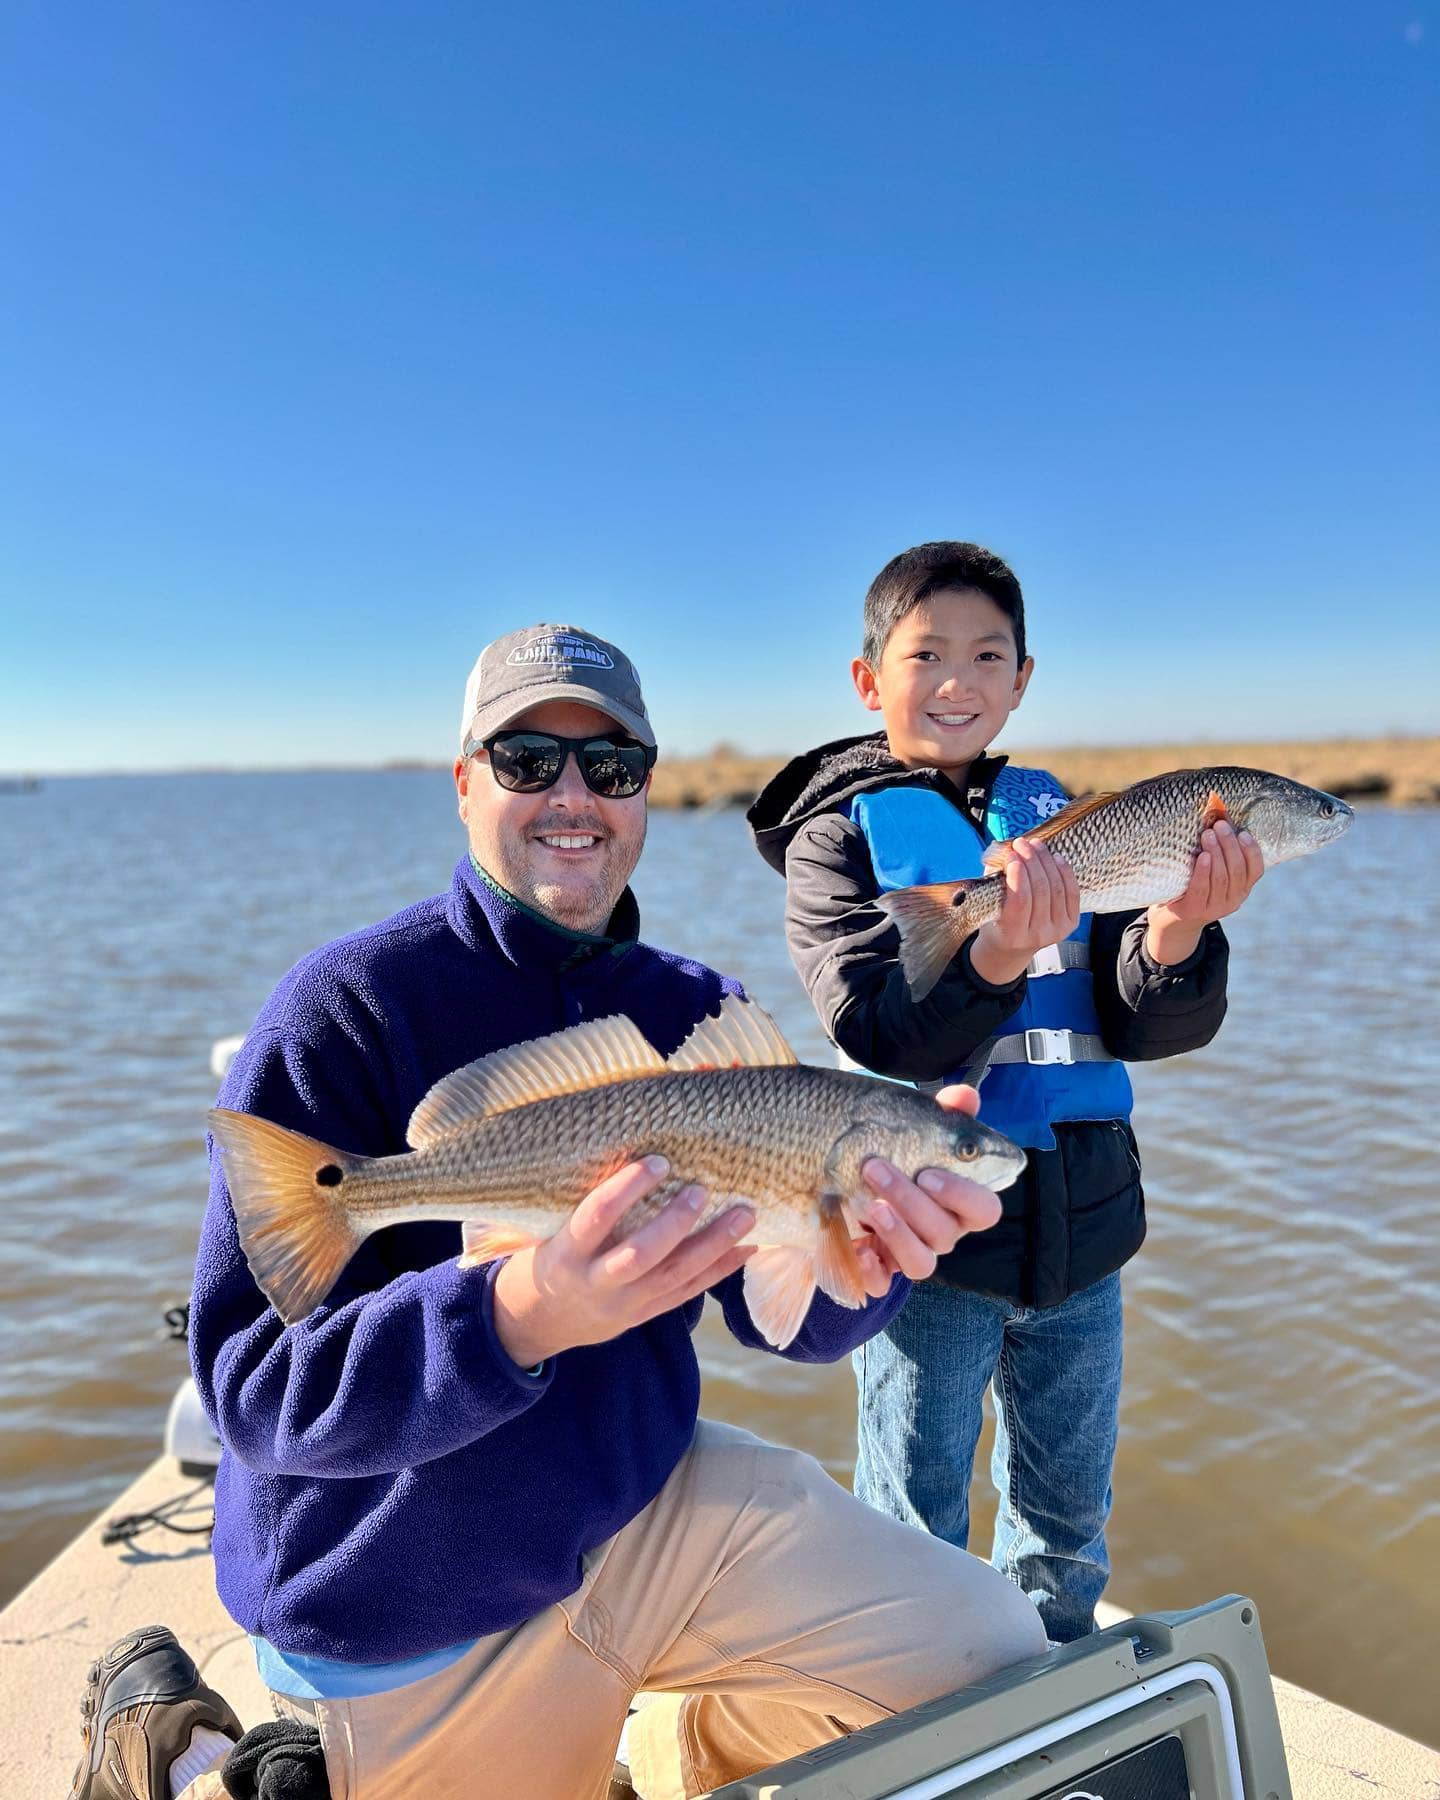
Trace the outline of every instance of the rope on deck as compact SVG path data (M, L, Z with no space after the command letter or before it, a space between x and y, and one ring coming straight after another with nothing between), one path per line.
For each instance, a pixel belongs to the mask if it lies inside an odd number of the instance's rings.
M107 1546L130 1542L146 1531L159 1528L178 1534L210 1537L214 1527L213 1507L202 1521L190 1524L176 1522L210 1486L209 1480L202 1480L186 1491L161 1502L147 1511L117 1516L107 1521L102 1529L101 1542Z

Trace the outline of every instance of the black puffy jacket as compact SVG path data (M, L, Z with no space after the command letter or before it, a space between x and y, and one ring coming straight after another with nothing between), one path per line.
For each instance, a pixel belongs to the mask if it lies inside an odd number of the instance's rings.
M897 961L898 939L894 926L872 903L879 891L863 834L839 809L853 794L899 784L928 786L943 794L978 825L1004 758L979 758L960 787L934 769L908 770L890 755L883 733L828 744L793 761L770 782L747 814L760 853L787 881L786 929L790 952L828 1036L854 1061L882 1075L923 1082L964 1066L1022 1003L1026 977L999 988L974 973L966 945L924 1001L913 1001ZM1145 1234L1144 1202L1136 1141L1126 1121L1057 1123L1055 1150L1032 1150L1021 1178L1001 1196L1002 1218L993 1229L967 1237L942 1261L936 1277L948 1285L993 1294L1023 1305L1049 1307L1116 1270L1138 1250ZM1228 944L1218 924L1207 927L1195 952L1185 963L1161 967L1146 954L1144 913L1095 914L1091 931L1091 973L1103 1040L1113 1054L1127 1061L1153 1060L1198 1049L1213 1039L1225 1014Z

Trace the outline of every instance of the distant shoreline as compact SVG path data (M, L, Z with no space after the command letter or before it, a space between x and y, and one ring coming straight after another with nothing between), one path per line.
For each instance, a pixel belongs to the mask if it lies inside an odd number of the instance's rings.
M1404 806L1440 806L1440 737L1398 736L1304 741L1233 740L1108 747L1007 748L1011 760L1049 769L1072 794L1119 788L1166 769L1232 763L1267 768L1343 797ZM783 754L757 755L721 744L703 755L662 757L655 770L651 802L658 809L691 810L748 806L762 787L789 759ZM113 772L130 776L290 774L447 771L448 764L420 759L397 759L374 765L310 764L265 768L205 768ZM39 792L47 782L95 778L93 774L0 773L0 794Z
M1013 761L1050 770L1072 795L1122 788L1151 775L1178 768L1232 764L1270 769L1343 798L1412 806L1440 805L1440 737L1394 737L1345 740L1264 742L1235 740L1108 747L1001 747ZM787 759L780 756L754 757L722 747L708 757L677 758L657 764L652 795L654 806L687 808L746 805Z

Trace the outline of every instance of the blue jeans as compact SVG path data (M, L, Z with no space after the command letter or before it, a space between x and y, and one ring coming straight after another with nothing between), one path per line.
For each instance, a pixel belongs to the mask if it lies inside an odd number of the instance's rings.
M997 1418L991 1476L999 1497L991 1562L1036 1603L1051 1641L1068 1642L1094 1630L1094 1609L1110 1573L1106 1542L1122 1368L1121 1278L1116 1272L1049 1309L1039 1310L933 1283L918 1285L898 1317L853 1354L861 1405L855 1494L878 1509L965 1549L969 1530L968 1490L981 1426L983 1390L991 1383Z

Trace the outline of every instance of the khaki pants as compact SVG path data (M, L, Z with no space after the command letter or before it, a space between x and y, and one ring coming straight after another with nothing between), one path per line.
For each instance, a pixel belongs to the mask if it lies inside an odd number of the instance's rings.
M604 1800L617 1744L634 1695L656 1693L632 1718L628 1738L632 1782L644 1800L689 1798L974 1680L1045 1648L1045 1635L1030 1601L984 1562L863 1506L809 1458L728 1426L700 1421L693 1444L655 1501L591 1557L576 1593L512 1631L482 1640L450 1667L398 1690L353 1700L276 1700L280 1710L320 1726L334 1800L461 1800ZM483 1580L484 1546L477 1546L475 1579Z

